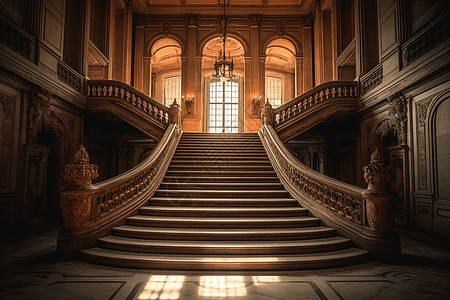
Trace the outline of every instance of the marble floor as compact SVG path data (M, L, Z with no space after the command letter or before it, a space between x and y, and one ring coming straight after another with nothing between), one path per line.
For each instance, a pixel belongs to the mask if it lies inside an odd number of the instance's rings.
M138 270L108 267L90 264L80 260L64 261L57 256L55 244L58 227L51 227L41 233L4 244L0 246L0 299L56 299L60 300L91 299L131 300L136 299L253 299L257 300L282 299L317 299L344 300L382 299L411 300L450 299L450 252L435 247L402 235L402 258L395 264L386 264L374 262L368 262L359 265L340 268L300 271L258 272L215 272L147 270Z

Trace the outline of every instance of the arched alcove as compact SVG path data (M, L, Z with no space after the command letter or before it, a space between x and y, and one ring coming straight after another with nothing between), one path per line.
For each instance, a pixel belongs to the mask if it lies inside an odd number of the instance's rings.
M170 105L175 98L180 102L181 100L181 69L182 65L181 60L182 48L179 42L173 38L169 37L162 37L153 43L150 50L151 60L151 82L152 80L151 89L151 97L156 100L166 105Z
M267 45L265 52L266 59L265 60L265 98L268 99L275 108L294 98L295 96L296 61L296 48L292 42L285 38L281 37L273 40Z

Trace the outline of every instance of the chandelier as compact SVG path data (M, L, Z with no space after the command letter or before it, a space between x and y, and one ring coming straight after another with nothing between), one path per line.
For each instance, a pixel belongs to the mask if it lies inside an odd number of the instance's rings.
M234 77L233 73L234 63L229 50L229 58L227 59L225 50L226 42L226 36L227 34L226 29L225 6L225 0L224 3L224 13L223 17L221 21L221 30L219 38L219 45L221 42L223 46L222 50L219 50L219 57L215 60L214 66L215 72L213 76L217 78L221 81L226 81L231 79Z

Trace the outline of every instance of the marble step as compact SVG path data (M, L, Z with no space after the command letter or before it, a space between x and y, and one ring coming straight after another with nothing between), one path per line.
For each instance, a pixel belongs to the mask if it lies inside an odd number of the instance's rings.
M297 207L297 200L290 198L259 198L261 197L253 198L242 198L238 197L230 198L203 198L191 196L187 197L174 196L168 197L154 197L148 200L150 205L163 206L175 206L190 207L194 206L203 207L275 207L292 206Z
M191 183L195 183L199 182L201 183L214 182L223 182L221 183L230 182L249 182L247 183L256 182L261 182L265 183L274 182L279 182L278 177L270 177L268 176L264 177L260 177L246 176L248 177L240 176L223 176L219 177L215 176L203 176L199 175L191 176L177 176L165 175L163 182Z
M284 217L280 218L272 217L257 217L249 218L244 217L240 218L236 217L221 218L217 217L206 217L202 218L190 217L174 217L158 216L137 215L126 218L126 225L157 227L182 228L207 228L211 229L218 228L241 228L245 229L256 228L262 229L267 228L284 228L301 227L320 226L320 219L313 217L306 216L292 217Z
M202 254L208 255L213 254L228 254L237 255L241 254L248 255L261 255L315 253L327 252L330 251L341 250L350 246L351 240L339 236L310 240L272 241L193 241L171 240L156 240L138 239L109 235L98 240L98 247L114 250L142 253L179 254L193 254L197 255Z
M96 247L82 251L84 258L91 262L120 267L147 269L204 270L297 270L339 267L363 262L367 259L368 255L367 251L355 248L351 248L335 251L318 253L275 255L188 255L166 254L142 253L128 252L105 249Z
M178 181L172 182L164 181L160 184L159 189L164 190L228 190L257 190L261 191L272 190L277 190L284 189L283 185L279 182L271 183L263 182L265 183L253 182L210 182L204 183L200 182L196 183L186 183Z
M201 175L205 175L217 177L241 176L242 177L258 177L267 176L271 177L276 176L276 172L272 169L262 170L257 171L253 169L251 173L247 171L243 170L239 170L217 169L211 169L206 171L200 169L192 170L188 170L184 169L180 170L175 168L171 169L167 169L166 176L185 175L183 176L189 175L196 176Z
M205 159L195 159L185 160L173 159L170 164L170 166L188 165L203 166L214 166L227 167L230 165L236 165L257 166L271 166L271 163L269 159L263 160L238 160L234 158L226 158L218 159L212 158L214 159L203 158Z
M307 216L309 211L306 208L296 207L280 207L276 208L272 207L267 208L257 207L190 207L168 206L144 206L139 209L140 214L146 215L159 216L194 217L273 217L284 217Z
M113 232L114 235L133 238L144 239L175 240L196 240L243 241L255 240L266 241L293 240L331 237L335 235L335 229L329 227L321 226L297 228L279 228L257 229L213 229L191 228L172 228L148 227L125 225L114 227Z
M222 189L213 189L209 190L203 189L158 189L155 194L156 197L160 197L191 198L195 199L200 198L267 198L282 198L289 197L289 193L285 189L273 190L256 190L232 189L228 190Z

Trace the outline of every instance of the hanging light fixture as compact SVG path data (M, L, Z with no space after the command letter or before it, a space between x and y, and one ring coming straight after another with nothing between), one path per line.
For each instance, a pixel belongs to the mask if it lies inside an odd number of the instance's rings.
M229 58L227 59L225 50L227 33L226 30L225 6L225 0L224 3L224 11L223 18L221 21L221 31L219 39L219 43L223 44L222 50L219 50L219 56L216 60L214 64L215 72L214 76L222 81L226 81L231 79L234 77L233 73L234 63L229 51Z

